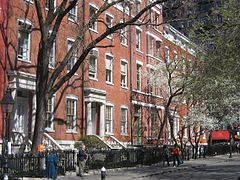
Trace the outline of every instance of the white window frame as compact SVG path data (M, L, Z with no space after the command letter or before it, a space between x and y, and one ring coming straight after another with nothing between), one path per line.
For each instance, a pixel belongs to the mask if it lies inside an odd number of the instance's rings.
M96 20L92 25L92 26L89 27L90 30L94 32L98 32L98 25ZM89 16L91 19L91 13L90 15L91 11L90 12L91 8L95 9L95 13L99 10L97 6L95 4L89 3Z
M68 62L67 66L67 70L70 71L73 67L76 62L76 58L77 52L73 52L71 59L68 60L72 61L70 63ZM75 40L72 38L67 38L67 53L70 49ZM70 45L71 42L71 46Z
M137 60L136 63L136 89L139 91L143 90L142 89L142 73L141 75L142 71L143 63L142 62ZM138 71L138 67L140 67L140 71ZM139 81L138 79L139 76Z
M113 126L114 122L113 124L114 118L113 119L114 115L114 105L110 103L107 103L105 109L105 133L109 135L113 135ZM108 114L112 117L108 117L107 114L107 109L110 108L110 114ZM109 127L106 126L110 125L109 126Z
M155 24L159 24L160 18L159 20L161 12L156 9L157 8L152 8L152 12L153 16L152 14L153 18L153 23ZM152 27L156 30L158 30L159 26L154 26Z
M68 20L75 23L76 22L77 22L78 7L78 3L69 11L69 15Z
M138 29L136 29L136 50L141 52L141 44L142 42L141 41L142 31Z
M128 86L127 87L128 81L128 61L124 59L121 59L120 64L121 62L120 66L121 72L121 87L123 88L127 88ZM122 69L122 66L124 66L124 69Z
M49 54L49 68L54 69L55 67L55 61L56 63L55 56L56 46L55 42L54 42Z
M108 13L106 13L105 21L107 28L106 26L106 30L109 28L113 27L113 24L114 16ZM113 38L113 32L111 35L110 33L107 37L107 38L112 40ZM107 19L108 17L110 20L110 21L108 24Z
M121 110L120 108L121 114L121 135L123 136L127 136L128 134L128 107L126 106L121 106ZM125 114L125 119L123 119L123 113L122 115L123 110Z
M45 131L50 132L54 132L54 120L53 122L54 118L54 96L50 98L47 103L47 107L46 111L47 115L46 123L49 122L50 126L46 126L45 124ZM52 118L48 119L49 115L50 117ZM48 103L52 102L51 103L51 104Z
M76 133L77 131L76 132L77 122L77 103L78 99L77 96L70 94L69 93L66 97L66 109L67 107L66 111L67 127L66 126L67 132L68 133ZM72 101L73 103L73 114L69 114L68 111L68 101ZM70 129L68 125L70 121L68 117L69 116L71 115L72 117L73 115L73 119L72 126Z
M150 36L149 37L149 54L152 56L154 56L155 49L154 48L154 41L155 41L154 37Z
M33 5L33 0L23 0L29 3L32 3Z
M148 82L151 81L151 78L148 78L147 81L148 81L147 84L148 88L148 92L152 94L152 95L155 94L154 91L154 85ZM155 73L155 70L153 66L149 64L147 64L147 68L150 76L153 77Z
M141 8L141 1L137 0L136 0L135 5L136 3L136 14L138 14L140 12Z
M105 65L106 75L105 79L107 84L111 84L112 86L113 82L113 66L114 56L110 53L106 53L105 56ZM108 57L112 58L110 59L110 63L108 65L108 60L107 56ZM111 73L110 74L110 75L107 74Z
M179 118L175 118L174 121L174 137L177 138L179 130Z
M97 80L97 73L98 61L99 53L98 49L95 48L90 51L89 62L89 79ZM91 68L91 57L94 57L95 63L95 67Z
M45 8L48 12L49 8L48 6L47 6L49 1L52 1L50 0L45 0ZM56 6L56 0L54 0L54 10Z
M175 50L173 53L173 60L175 67L176 70L178 67L178 54Z
M120 41L122 45L127 46L127 27L123 27L125 28L120 29ZM122 19L120 22L123 23Z
M31 22L28 20L27 19L23 19L19 18L18 20L17 18L18 25L17 23L18 29L18 43L17 54L17 58L18 60L27 62L31 62L30 57L30 52L31 36L32 22ZM20 36L21 38L22 34L26 34L27 43L26 44L23 42L22 49L22 54L19 54L20 42L21 42L20 40ZM26 50L26 54L25 56L23 55ZM27 44L27 47L24 48L24 46ZM20 24L21 22L21 26ZM22 40L24 41L26 40Z
M169 63L170 61L170 51L169 47L165 46L165 59L166 63Z
M161 47L162 41L158 40L156 40L156 58L160 59L161 57Z
M156 109L151 109L151 137L154 138L156 137L156 123L157 125L156 118Z

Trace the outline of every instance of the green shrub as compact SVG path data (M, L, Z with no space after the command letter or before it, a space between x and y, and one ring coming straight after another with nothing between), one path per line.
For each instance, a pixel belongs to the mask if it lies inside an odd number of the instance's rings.
M85 144L86 148L89 149L107 149L108 147L108 146L96 137L94 136L86 136L82 137L79 141L75 142L75 143L74 147L78 149L79 149L82 144Z

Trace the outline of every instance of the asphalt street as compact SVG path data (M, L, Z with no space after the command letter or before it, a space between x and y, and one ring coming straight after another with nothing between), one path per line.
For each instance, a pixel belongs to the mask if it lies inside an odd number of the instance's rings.
M223 180L235 180L240 179L240 154L234 154L232 158L227 155L223 155L211 157L197 159L195 160L185 161L184 164L178 167L162 167L161 164L156 165L124 169L107 170L106 180L130 180L134 179L139 180L173 180L175 179L180 180L189 180L187 179L196 180L216 180L214 179ZM91 171L83 177L78 177L75 173L69 174L65 176L61 176L56 179L61 180L77 180L81 179L86 180L101 180L100 171ZM26 180L30 180L31 179L23 178Z

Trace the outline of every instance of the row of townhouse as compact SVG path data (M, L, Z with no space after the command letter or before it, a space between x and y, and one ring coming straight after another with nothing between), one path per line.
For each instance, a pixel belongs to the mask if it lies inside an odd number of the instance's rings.
M159 89L148 85L148 81L142 77L143 71L154 71L155 65L166 59L180 59L187 51L182 47L188 40L171 26L162 24L162 5L157 5L148 12L148 16L152 24L160 24L156 26L130 26L108 36L96 48L92 49L85 61L71 79L48 101L46 126L45 131L50 139L64 148L73 148L74 142L86 135L96 135L103 139L107 136L113 136L116 140L125 144L141 144L156 140L161 120L158 115L163 116L163 108L162 101L163 97ZM1 37L7 37L5 43L1 38L1 57L0 75L1 86L0 99L7 88L11 89L12 95L15 101L13 112L10 119L10 135L13 146L17 146L27 143L32 137L35 120L36 104L36 69L35 69L40 36L35 6L33 0L6 0L1 2L1 13L5 15L1 22L5 27ZM71 47L78 33L78 26L88 21L91 16L103 5L104 0L82 0L65 16L49 57L49 70L51 74ZM121 22L135 14L149 3L149 1L137 0L129 7L125 7L121 4L110 8L99 16L99 21L91 25L85 38L86 44L106 30L106 26L111 27L116 23ZM72 57L63 73L67 73L73 66L84 45L75 52L76 57ZM176 133L180 128L181 120L186 114L186 110L178 111L178 118L175 124ZM165 143L170 137L167 128L161 142ZM41 2L47 14L49 4L47 0ZM3 139L4 119L1 114L1 134ZM55 0L56 8L61 1ZM137 20L140 24L143 19Z

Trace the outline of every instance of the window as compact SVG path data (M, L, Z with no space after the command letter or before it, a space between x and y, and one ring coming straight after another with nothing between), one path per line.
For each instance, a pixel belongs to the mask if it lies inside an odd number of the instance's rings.
M157 136L156 131L156 111L153 109L151 112L151 137L156 137Z
M160 59L161 55L160 51L161 45L161 41L157 40L156 43L156 57Z
M109 55L106 55L106 61L105 59L106 65L106 82L111 83L113 83L113 57Z
M113 133L113 106L111 106L107 105L106 108L106 112L105 117L106 115L106 120L105 129L106 133Z
M141 31L137 30L136 31L136 49L140 51L141 51Z
M170 57L170 51L168 47L165 47L165 59L166 63L169 63Z
M76 22L77 20L77 3L69 12L69 18L67 18L71 21Z
M179 130L179 119L174 119L174 136L177 137Z
M123 61L121 61L121 87L127 87L127 62Z
M76 61L76 50L74 50L70 59L68 60L67 69L68 70L70 71L73 67ZM68 52L72 46L74 42L74 40L72 39L68 39Z
M121 108L121 133L122 135L127 134L127 108Z
M33 3L33 0L24 0L27 2Z
M184 73L186 69L186 59L187 58L183 57L181 58L182 70Z
M139 64L137 64L137 90L141 91L141 70L142 66Z
M185 138L187 137L188 129L186 126L184 126L183 135L184 139Z
M51 69L55 68L55 42L54 42L51 49L50 48L49 57L49 68L53 68ZM51 29L48 34L49 38L52 32Z
M120 30L120 40L121 44L126 45L127 45L127 30L125 26L124 28Z
M139 1L136 1L136 14L140 12L141 8L141 6L139 5L141 5Z
M149 10L149 20L152 25L154 23L154 19L153 12L152 10Z
M155 75L154 76L155 72L154 69L150 68L149 68L148 72L149 71L150 78L147 79L148 91L150 93L154 94L154 87L153 89L154 85L153 87L153 82L150 82L153 78Z
M154 55L154 38L150 36L149 37L149 53L150 55Z
M53 9L56 5L56 0L45 0L45 6L46 10L49 10L52 2L53 2Z
M177 69L178 61L178 56L177 52L174 52L173 55L173 59L175 67L175 69Z
M30 61L30 34L32 27L31 23L29 21L21 19L19 19L18 22L18 49L17 54L18 60L29 61Z
M55 68L55 43L54 43L50 51L49 58L49 68Z
M113 25L113 17L108 14L106 14L106 22L107 28L106 26L107 29L112 27ZM108 38L112 39L113 38L113 34L111 34L107 36Z
M173 57L174 55L173 59L176 64L178 60L178 56L177 52L174 52Z
M45 2L45 6L48 11L50 8L51 0L46 0Z
M47 103L47 111L46 109L47 118L45 122L45 129L48 130L53 130L53 126L54 112L53 114L54 108L54 98L50 98Z
M90 12L90 18L91 18L95 15L98 10L97 8L91 5L90 6L89 10ZM97 21L93 22L92 24L90 24L89 28L92 30L97 31Z
M95 49L94 49L90 51L89 64L89 77L95 79L97 78L97 65L98 51Z
M76 109L77 101L76 99L72 99L68 98L67 101L67 130L76 130Z
M157 25L159 24L159 14L156 12L154 12L154 24ZM160 26L154 26L155 30L156 29Z

